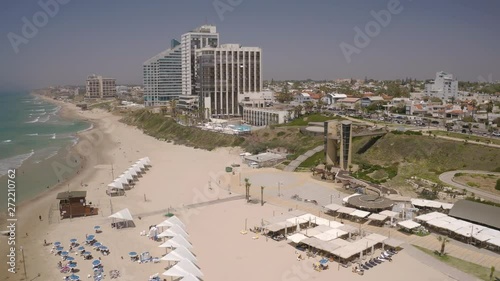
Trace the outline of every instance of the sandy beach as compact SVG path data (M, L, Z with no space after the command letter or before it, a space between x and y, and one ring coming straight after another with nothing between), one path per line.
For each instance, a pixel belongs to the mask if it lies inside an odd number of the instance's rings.
M80 111L75 105L58 102L63 105L63 115L88 120L94 124L94 128L80 134L80 140L75 149L75 154L84 158L83 167L69 182L60 184L37 197L18 206L18 227L16 231L16 247L23 246L25 261L23 265L19 250L16 265L18 272L13 274L7 272L5 254L0 258L2 271L0 280L24 280L24 265L26 266L27 280L60 281L66 275L59 272L56 265L62 258L50 253L51 246L43 246L44 240L51 243L59 240L67 250L71 237L83 242L87 234L94 234L93 226L100 225L103 231L96 235L97 240L108 247L112 253L106 257L92 250L93 258L100 258L106 273L110 270L119 270L122 276L116 280L145 280L154 273L162 273L168 262L142 264L131 262L128 256L129 252L150 252L153 257L161 257L165 252L165 248L159 248L160 243L141 236L140 232L166 219L165 213L172 211L184 222L199 265L205 276L203 280L330 280L340 278L344 280L453 280L445 275L414 259L403 250L391 263L383 264L362 276L352 273L350 269L333 267L325 272L312 271L313 258L297 262L295 251L286 241L278 242L259 237L249 231L246 235L239 234L247 222L248 228L259 225L262 218L285 212L284 208L271 204L249 204L239 196L243 189L238 183L238 174L225 173L224 168L234 163L241 164L240 150L225 148L214 151L205 151L162 142L144 134L138 129L119 122L120 118L102 110ZM95 216L61 220L58 215L56 193L68 190L68 183L70 190L87 190L87 199L99 208L99 214ZM144 156L150 157L152 166L139 180L133 189L126 191L126 196L110 197L106 195L106 186L133 163ZM136 227L117 230L112 228L108 215L127 207L134 217ZM73 254L76 258L82 279L92 272L91 262ZM187 209L187 205L211 201L207 206ZM7 252L5 237L0 237L1 253ZM258 194L258 188L254 187L252 194ZM243 173L252 173L242 166ZM42 215L42 222L37 216Z

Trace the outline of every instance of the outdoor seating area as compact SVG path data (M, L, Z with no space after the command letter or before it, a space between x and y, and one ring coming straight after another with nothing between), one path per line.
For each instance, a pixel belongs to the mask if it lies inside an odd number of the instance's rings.
M383 226L386 222L390 220L392 226L394 220L399 214L399 213L387 210L384 210L379 213L371 213L367 211L335 204L330 204L323 206L325 213L336 217L348 219L352 221L359 222L365 222L369 220L371 224L374 224L379 226ZM356 193L355 196L348 196L349 198L353 198L357 197Z
M149 157L144 157L135 162L131 167L115 179L114 181L107 185L106 194L110 196L118 196L125 195L125 190L129 190L136 184L133 182L138 181L139 177L147 171L151 166L151 162Z
M113 228L119 229L131 227L135 227L135 224L134 224L132 215L128 208L126 208L122 210L113 214L108 217L113 219L113 223L112 221L111 226Z
M500 251L500 231L495 229L454 218L442 213L437 212L433 212L422 215L416 217L415 220L421 223L433 231L450 237L454 239L481 247L487 248L494 251Z
M287 239L296 250L305 252L305 254L300 253L296 259L300 261L306 257L311 258L316 258L319 256L320 260L314 264L314 269L319 271L328 269L328 262L336 261L347 267L353 262L358 262L357 270L367 270L375 265L366 264L362 262L367 253L373 255L376 250L380 248L386 253L375 260L369 262L380 263L389 259L390 255L385 248L398 249L403 245L402 241L374 233L370 234L362 233L355 227L343 224L336 221L332 221L309 214L297 211L287 213L269 218L264 220L264 224L261 228L257 228L265 235L277 241ZM366 215L359 213L360 217ZM275 239L275 237L281 237L281 239Z
M151 262L156 263L167 261L168 263L163 274L155 273L148 278L148 281L158 281L165 280L160 276L170 276L173 278L182 278L182 280L195 281L199 281L203 274L197 264L197 259L191 251L193 246L188 240L190 235L186 232L184 223L179 218L174 215L165 220L159 224L150 226L148 231L142 231L139 235L145 236L155 241L162 242L158 247L165 248L165 254L160 258L152 258L147 251L139 255L137 252L130 252L129 256L132 262L145 263Z
M57 263L57 267L60 273L64 274L62 280L73 280L77 281L92 278L96 281L104 280L106 275L104 272L104 266L101 260L101 256L107 256L111 253L108 247L99 242L96 235L86 235L81 244L77 238L72 238L70 239L66 249L61 242L57 241L52 244L53 246L50 252L56 256L60 256L60 260ZM78 274L83 266L92 269L93 274L85 277L87 278L82 279ZM117 270L111 270L109 276L110 274L111 279L118 279L121 273Z

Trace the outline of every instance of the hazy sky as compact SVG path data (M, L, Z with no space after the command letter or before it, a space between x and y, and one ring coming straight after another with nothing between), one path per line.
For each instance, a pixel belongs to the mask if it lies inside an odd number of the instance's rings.
M354 43L355 26L363 30L368 23L374 29L372 11L388 10L389 1L279 0L181 0L134 1L122 0L39 0L43 3L57 1L69 3L59 5L59 11L45 22L43 9L37 1L6 0L0 10L0 88L24 87L29 88L63 84L84 84L87 75L94 73L116 78L118 83L142 83L142 63L150 57L169 47L171 39L180 39L180 35L206 22L217 25L221 43L238 43L248 46L257 46L263 49L263 79L312 79L361 78L390 79L412 77L420 79L431 78L440 70L451 72L461 80L477 81L479 76L500 79L500 1L402 0L387 25L380 28L365 46ZM340 47L342 42L358 48L347 61ZM35 33L26 28L23 36L23 17L41 26ZM230 7L220 18L214 4Z

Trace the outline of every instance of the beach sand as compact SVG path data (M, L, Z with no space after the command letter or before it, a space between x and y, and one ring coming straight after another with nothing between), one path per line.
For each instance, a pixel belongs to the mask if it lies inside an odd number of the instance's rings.
M80 141L76 147L78 154L84 158L84 167L69 182L70 190L87 190L87 200L99 207L99 214L95 216L62 220L58 218L56 193L68 190L66 182L19 206L18 211L17 247L23 246L28 280L61 280L65 275L57 271L56 263L62 259L50 253L51 246L43 246L43 241L51 242L60 241L67 250L70 238L77 238L81 243L87 234L93 234L94 225L100 225L104 232L97 234L97 240L110 248L111 254L105 257L91 249L94 258L101 258L106 273L114 269L119 270L123 276L116 280L145 280L154 273L162 273L168 262L139 264L129 261L128 252L150 252L153 257L160 257L167 250L157 247L161 244L138 234L142 231L164 220L166 211L172 210L186 223L198 262L205 275L204 280L330 280L340 278L347 280L448 280L446 276L412 258L403 251L392 262L378 266L363 276L353 274L350 269L333 267L323 272L312 271L312 259L297 262L294 248L283 242L267 241L263 236L253 240L255 234L248 232L245 236L239 233L245 226L245 218L249 228L260 224L261 219L283 212L282 208L268 204L249 204L240 198L217 203L217 199L232 198L239 195L233 192L243 190L237 186L237 176L226 173L224 168L234 163L241 164L240 150L225 148L210 152L159 141L142 133L139 129L120 123L119 117L100 110L80 111L72 104L63 103L63 114L88 120L94 123L94 129L80 134ZM109 198L105 193L107 184L141 157L150 157L152 166L139 180L134 188L126 192L126 196ZM108 215L127 207L135 217L136 228L112 229ZM0 259L2 272L0 280L23 280L25 267L17 251L17 274L7 273L5 254ZM76 259L82 280L91 272L91 263L72 253ZM214 203L206 206L188 209L187 205L209 201ZM6 250L5 239L0 237L0 246L3 254ZM233 182L232 193L228 190L228 184ZM37 218L40 213L43 218L42 222Z

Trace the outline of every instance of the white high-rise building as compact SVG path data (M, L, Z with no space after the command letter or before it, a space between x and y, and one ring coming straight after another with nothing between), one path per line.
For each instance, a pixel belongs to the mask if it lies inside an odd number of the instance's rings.
M217 47L219 43L219 35L216 31L216 26L212 25L204 25L182 35L181 40L182 66L182 95L198 95L196 87L196 74L197 68L195 64L195 58L196 50L209 46L210 47Z
M116 79L112 78L106 78L93 74L88 76L86 82L86 92L85 97L93 99L104 98L111 98L116 96Z
M226 44L216 48L208 47L196 51L197 65L198 69L197 84L199 88L200 106L205 109L207 117L225 118L242 115L242 110L240 103L244 98L245 94L261 92L262 84L261 53L261 49L257 47L243 47L237 44Z
M458 92L458 80L454 79L452 74L449 74L442 71L436 73L436 79L430 83L425 85L425 92L427 96L439 98L443 100L447 100L453 97L457 98Z
M160 53L143 63L144 102L145 106L166 106L170 100L178 98L182 93L181 48L180 42L173 40L171 42L171 48Z

